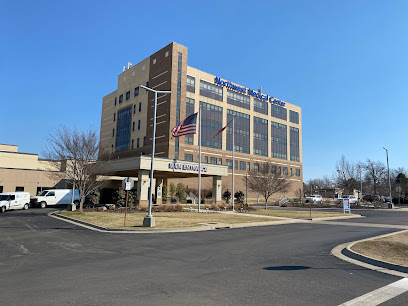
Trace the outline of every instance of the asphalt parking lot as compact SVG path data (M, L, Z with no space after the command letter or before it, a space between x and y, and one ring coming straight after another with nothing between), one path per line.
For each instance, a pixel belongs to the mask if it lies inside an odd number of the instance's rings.
M238 229L230 229L202 232L147 234L120 234L96 232L47 216L53 209L30 209L26 211L8 211L0 216L0 277L2 284L1 300L4 305L52 305L59 304L82 305L221 305L338 305L397 281L402 278L373 271L342 261L330 253L332 248L343 243L396 231L397 229L335 224L310 224L302 223ZM408 225L408 212L373 211L360 211L366 218L352 219L347 222L394 224ZM383 305L407 305L408 294L404 293L388 301Z

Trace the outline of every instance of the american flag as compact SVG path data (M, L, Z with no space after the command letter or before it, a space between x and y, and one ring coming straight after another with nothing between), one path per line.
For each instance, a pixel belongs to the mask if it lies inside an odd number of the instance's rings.
M227 125L220 129L217 133L213 138L214 138L224 131L227 127L232 121L234 119L231 119L228 123Z
M172 137L177 137L192 134L196 134L197 121L197 117L198 113L196 113L189 116L184 120L182 121L175 127L171 130L172 134Z

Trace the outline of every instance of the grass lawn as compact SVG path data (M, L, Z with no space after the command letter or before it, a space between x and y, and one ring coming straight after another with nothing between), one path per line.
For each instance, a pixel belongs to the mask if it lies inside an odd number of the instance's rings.
M253 214L269 216L277 217L292 218L303 218L305 219L310 218L310 212L308 211L302 211L286 210L264 209L258 209L255 211L249 213ZM311 213L312 218L337 217L340 216L345 216L345 214L341 213L314 211L312 209L312 215ZM347 216L350 215L354 215L352 214L346 214Z
M229 224L238 223L277 221L281 221L278 219L264 218L243 216L238 214L205 213L183 212L158 212L153 214L156 224L156 228L175 228L200 226L200 223L225 223ZM126 220L126 227L124 227L124 213L104 212L80 212L62 211L58 214L99 226L112 229L143 229L142 225L144 217L148 214L146 212L140 213L128 213Z
M367 256L380 260L396 264L408 266L408 231L403 233L397 234L373 240L366 241L357 243L352 246L352 250L361 254Z

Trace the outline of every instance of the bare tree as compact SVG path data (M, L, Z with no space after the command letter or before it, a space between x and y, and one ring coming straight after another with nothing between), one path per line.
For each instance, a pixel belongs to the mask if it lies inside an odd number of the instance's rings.
M48 146L44 154L54 168L59 169L61 164L66 165L66 177L75 182L76 187L79 191L80 201L80 211L83 212L83 204L86 196L102 185L106 181L108 173L107 172L110 155L103 147L99 147L99 140L96 131L90 129L86 131L80 131L61 125L56 128L52 128L48 137Z
M265 210L267 207L269 197L276 193L284 193L290 190L292 183L289 179L289 176L281 174L281 171L277 171L276 166L272 165L268 165L263 171L259 172L253 170L248 173L248 188L253 191L263 196L265 200Z
M366 171L366 176L367 180L370 180L373 185L373 191L376 196L378 193L378 188L379 186L385 178L386 172L386 167L383 163L379 161L375 162L369 159L367 159L366 164L365 162L364 167Z
M359 172L357 164L347 160L343 154L341 158L336 164L336 170L333 176L337 186L343 188L346 193L351 193L355 188L359 188L358 179Z

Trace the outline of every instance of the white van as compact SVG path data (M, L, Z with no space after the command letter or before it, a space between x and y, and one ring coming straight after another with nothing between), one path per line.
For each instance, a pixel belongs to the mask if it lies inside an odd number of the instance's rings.
M29 208L30 198L30 194L27 192L7 192L5 193L0 193L0 212L5 212L6 210L23 209L25 210Z
M38 206L42 208L49 206L59 205L66 204L72 204L72 189L51 189L49 190L44 190L40 195L35 197L31 197L31 201L30 202L32 206ZM79 205L80 199L78 190L75 190L74 194L74 198L73 200L74 204Z

